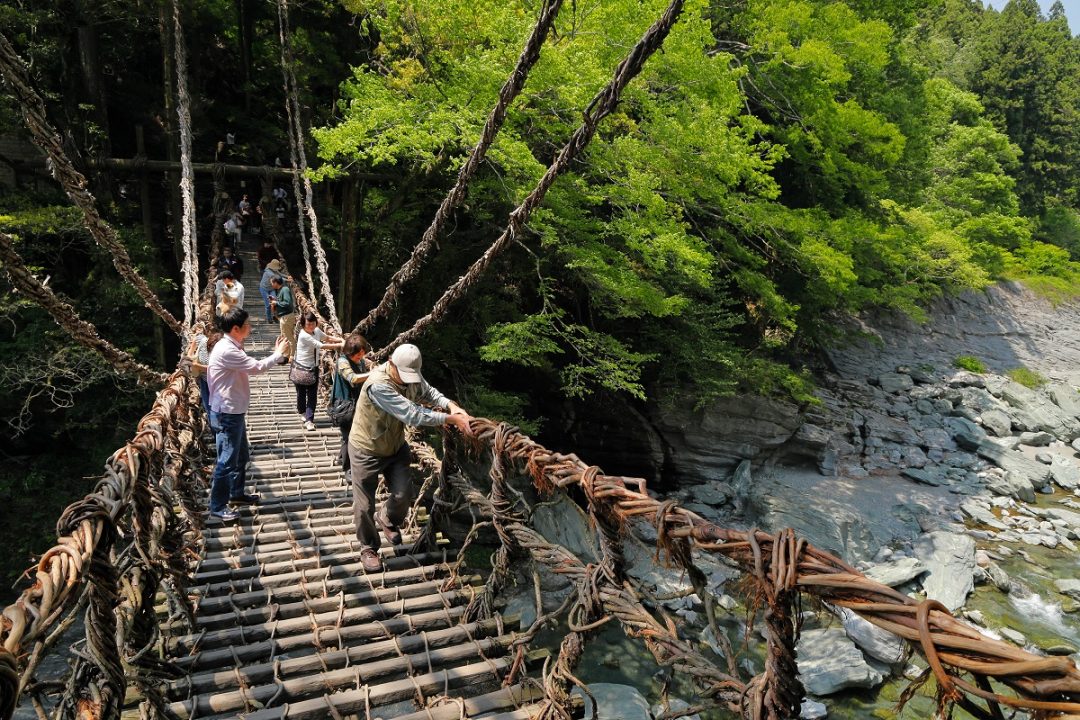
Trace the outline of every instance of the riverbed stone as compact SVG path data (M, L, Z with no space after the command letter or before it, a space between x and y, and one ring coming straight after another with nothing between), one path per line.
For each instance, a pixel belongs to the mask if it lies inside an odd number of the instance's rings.
M897 587L913 580L926 572L927 568L919 559L912 557L904 557L891 562L872 565L863 572L870 579L891 587Z
M669 698L667 707L660 703L654 704L651 708L652 717L659 717L663 714L669 711L681 711L691 707L690 703L684 700L677 698ZM701 720L699 713L683 716L686 720Z
M807 698L802 701L800 709L800 720L824 720L828 715L827 706L823 703Z
M807 630L802 633L797 646L797 661L800 677L807 692L817 696L826 696L847 688L874 688L882 682L884 675L869 664L859 649L847 636L843 628L831 627L829 628Z
M975 567L975 541L966 535L943 531L934 531L918 539L915 544L915 554L924 563L928 571L921 581L927 597L939 601L951 611L955 611L963 605L968 595L974 588L973 574Z
M900 373L886 373L878 376L878 384L884 392L892 394L909 391L913 388L914 382L908 374Z
M1019 437L1021 444L1038 447L1044 447L1050 445L1056 438L1049 433L1044 431L1038 431L1034 432L1022 432Z
M937 467L923 468L912 467L901 470L901 475L922 484L933 486L939 486L948 484L948 479L944 468Z
M1054 582L1055 586L1059 592L1077 601L1080 601L1080 580L1072 578L1066 579L1056 579Z
M1034 486L1028 478L1019 472L1007 471L1003 473L988 473L985 478L986 486L991 491L1000 495L1004 495L1028 502L1035 502Z
M1060 487L1067 490L1073 490L1080 487L1080 467L1074 461L1052 452L1050 463L1050 470L1053 481Z
M632 686L612 683L589 683L588 688L596 702L597 720L653 720L649 704L639 690ZM585 717L591 717L593 702L580 688L575 688L571 694L582 696L585 701Z
M1004 412L999 410L991 409L982 412L980 417L981 425L999 437L1006 437L1011 435L1012 427L1012 419Z
M905 644L902 639L872 624L847 608L836 608L837 615L841 621L848 637L868 656L890 665L900 662L904 655Z

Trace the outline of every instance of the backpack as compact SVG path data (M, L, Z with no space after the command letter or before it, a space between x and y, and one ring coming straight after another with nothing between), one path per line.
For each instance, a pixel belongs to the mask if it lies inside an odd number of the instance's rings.
M331 395L326 410L328 416L333 424L340 426L347 426L351 424L355 410L355 403L349 385L335 368Z

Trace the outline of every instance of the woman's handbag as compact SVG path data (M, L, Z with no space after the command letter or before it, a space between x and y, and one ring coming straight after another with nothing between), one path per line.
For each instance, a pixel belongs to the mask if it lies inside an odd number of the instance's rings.
M316 384L317 380L317 375L315 367L309 368L299 364L294 361L289 372L289 380L294 384L300 386L311 386Z
M349 386L340 373L335 370L331 397L326 410L328 416L335 425L346 426L351 424L355 410L355 401L352 397Z

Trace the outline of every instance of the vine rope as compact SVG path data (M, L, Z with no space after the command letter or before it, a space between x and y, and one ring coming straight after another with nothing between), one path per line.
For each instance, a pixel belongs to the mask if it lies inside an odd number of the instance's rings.
M416 321L414 325L401 333L373 356L377 360L384 360L397 346L410 341L427 330L430 325L441 320L447 313L451 305L465 295L498 256L515 240L534 210L541 204L547 192L555 181L584 150L594 135L600 121L616 108L623 89L642 69L647 59L660 48L682 11L685 0L672 0L663 13L646 31L643 36L617 66L612 79L594 97L585 111L583 122L575 131L535 187L517 208L510 213L508 224L503 232L484 253L436 302L430 312Z
M409 258L392 277L380 301L353 329L354 333L366 334L377 321L385 317L396 304L403 285L416 276L421 266L436 244L437 238L449 220L453 211L463 200L469 183L485 159L487 151L504 122L509 107L522 90L530 71L539 58L542 47L561 8L562 0L545 0L535 24L514 68L500 90L497 103L490 113L479 138L459 172L455 184L444 198L430 224L413 250Z
M74 166L65 153L60 136L47 119L44 102L32 86L26 66L4 34L0 31L0 74L11 90L22 112L25 124L33 140L47 155L51 172L73 202L83 213L85 224L95 241L110 254L115 268L132 286L147 306L178 336L183 336L184 328L163 305L134 266L130 257L114 229L98 213L94 196L88 191L86 179Z
M80 318L73 307L59 298L56 294L32 274L15 248L13 238L0 232L0 259L5 273L14 287L25 296L44 308L72 339L100 354L116 371L132 375L141 384L156 386L164 382L168 375L152 369L101 337L93 324Z
M198 247L194 197L194 175L192 165L192 133L190 111L190 101L187 84L187 63L186 46L180 8L178 0L172 0L174 27L174 46L176 66L177 104L178 123L180 132L181 172L180 188L183 201L182 234L182 245L184 252L181 270L183 277L184 317L185 328L190 329L199 312Z

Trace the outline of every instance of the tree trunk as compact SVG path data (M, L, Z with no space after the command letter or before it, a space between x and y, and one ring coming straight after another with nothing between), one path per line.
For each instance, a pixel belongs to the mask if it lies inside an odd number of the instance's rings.
M93 107L92 118L99 131L97 136L86 138L86 150L92 155L111 156L110 130L106 92L102 74L96 26L87 23L76 28L82 92L86 103ZM110 202L112 196L110 178L106 172L95 173L94 193L104 204Z
M147 246L153 249L150 255L155 273L160 273L157 248L154 236L149 180L145 170L140 173L139 180L141 215L144 237ZM154 335L158 367L163 368L167 367L164 328L160 318L155 318L154 327ZM146 152L145 147L144 129L141 124L135 126L136 136L136 148L137 154L145 156Z
M237 14L237 22L243 86L244 107L246 113L250 113L251 109L252 79L252 46L254 30L254 15L250 0L235 0L235 6Z

